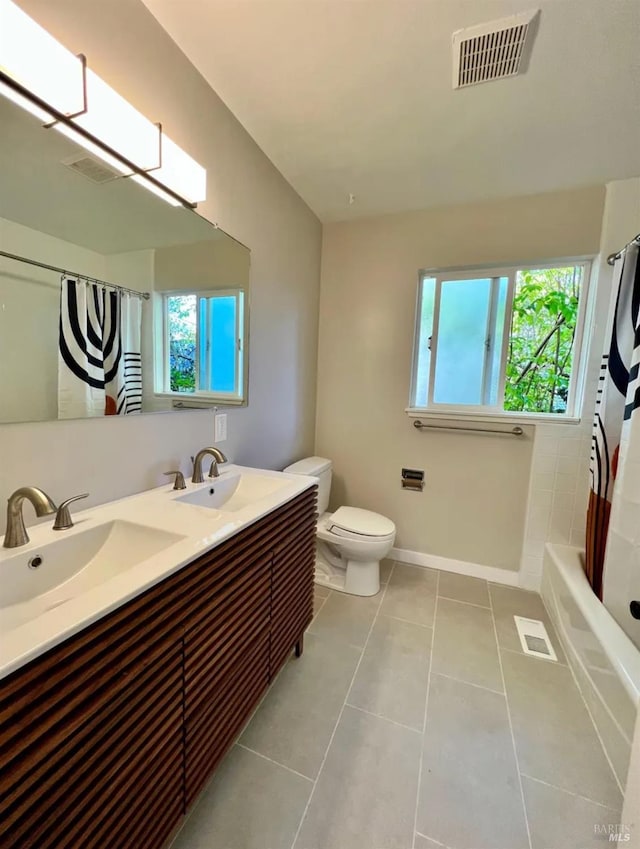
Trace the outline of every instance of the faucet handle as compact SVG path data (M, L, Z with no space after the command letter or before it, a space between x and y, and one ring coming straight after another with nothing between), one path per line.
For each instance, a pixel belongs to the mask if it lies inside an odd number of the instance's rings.
M165 475L175 475L173 490L182 490L186 489L186 485L183 473L179 470L171 470L163 473Z
M58 508L53 526L53 530L64 530L72 528L74 524L72 520L68 506L71 503L85 498L89 496L89 493L86 493L74 496L62 502Z
M219 476L218 461L214 458L211 463L209 472L207 477L214 478L220 477Z

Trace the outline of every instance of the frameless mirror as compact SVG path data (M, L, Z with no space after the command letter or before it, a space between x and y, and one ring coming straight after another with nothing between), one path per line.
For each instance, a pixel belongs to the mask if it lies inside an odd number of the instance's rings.
M218 404L247 404L250 250L191 210L171 205L115 171L54 128L44 129L37 119L0 96L0 420L4 423L160 411Z

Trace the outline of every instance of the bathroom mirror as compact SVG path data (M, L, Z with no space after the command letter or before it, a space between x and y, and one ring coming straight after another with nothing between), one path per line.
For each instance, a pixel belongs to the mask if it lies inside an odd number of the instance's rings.
M45 129L37 119L0 96L0 366L0 423L38 421L247 403L250 250L190 209L170 204L118 173L54 128ZM8 254L53 267L56 271L4 255Z

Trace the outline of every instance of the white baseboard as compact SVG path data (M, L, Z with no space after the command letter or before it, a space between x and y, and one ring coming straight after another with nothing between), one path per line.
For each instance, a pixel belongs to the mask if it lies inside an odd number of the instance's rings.
M511 586L521 586L519 572L454 559L403 549L393 548L389 554L389 558L413 565L461 574Z

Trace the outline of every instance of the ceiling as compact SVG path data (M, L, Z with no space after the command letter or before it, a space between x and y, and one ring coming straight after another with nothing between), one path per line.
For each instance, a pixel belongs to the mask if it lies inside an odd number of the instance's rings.
M144 0L146 5L291 184L324 221L585 186L640 174L640 0L178 0ZM524 75L453 91L451 36L455 30L534 8L542 9L530 65Z

